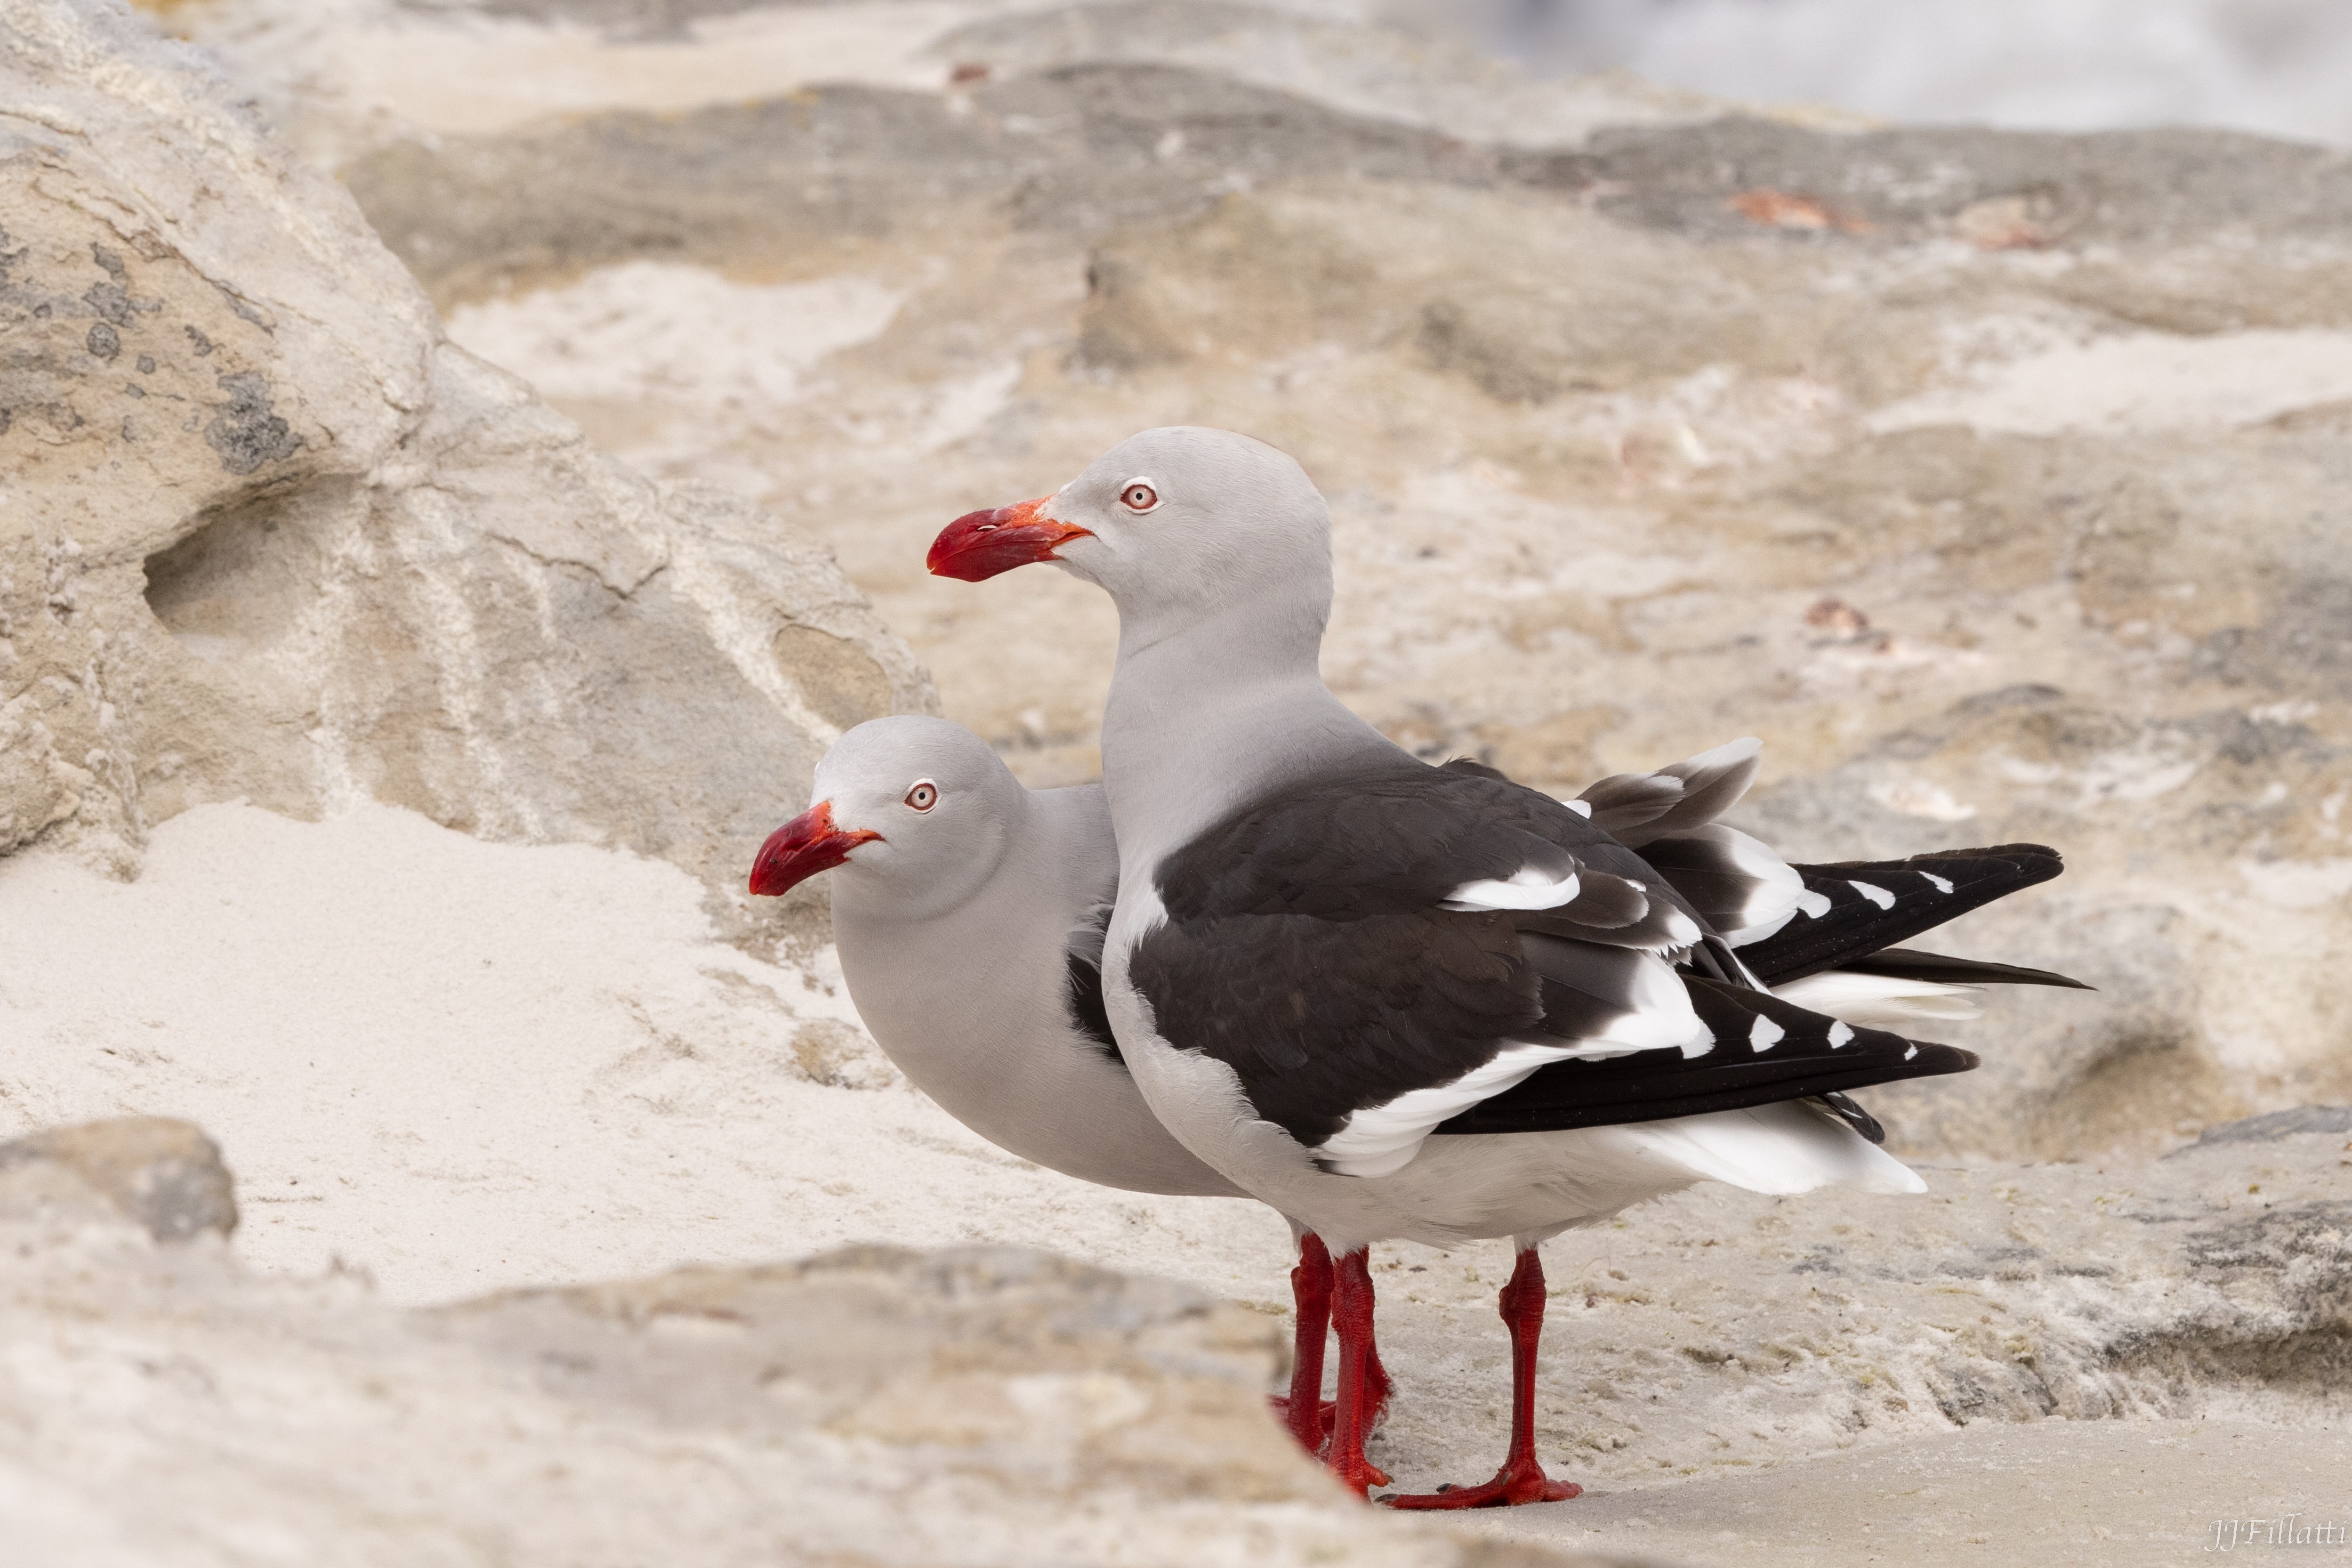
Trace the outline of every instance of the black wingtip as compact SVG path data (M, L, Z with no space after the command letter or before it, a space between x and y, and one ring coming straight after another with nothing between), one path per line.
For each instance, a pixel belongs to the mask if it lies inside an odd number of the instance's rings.
M1834 967L1841 971L1960 985L2025 985L2092 991L2097 988L2074 977L2053 971L1948 956L1913 948L1891 946L1843 960Z
M2021 842L1989 846L1953 848L1930 851L1895 860L1801 863L1797 869L1828 873L1885 872L1941 861L2000 860L2016 863L2032 883L2049 880L2062 873L2065 867L2061 851L2053 847L2036 843Z
M2040 844L2009 844L1937 851L1896 861L1792 863L1810 891L1831 900L1829 909L1801 914L1780 930L1740 949L1741 959L1769 985L1783 984L1825 969L1852 967L1857 960L2016 892L2057 877L2064 868L2057 852ZM1890 885L1892 878L1916 877L1918 882Z
M1795 1100L1820 1099L1882 1083L1969 1071L1980 1062L1971 1051L1933 1041L1914 1040L1889 1031L1850 1026L1767 993L1688 975L1683 978L1695 1009L1716 1042L1694 1058L1670 1048L1605 1059L1556 1061L1440 1125L1440 1134L1490 1134L1553 1131L1582 1126L1639 1123ZM1755 1028L1758 1019L1769 1019L1779 1033Z

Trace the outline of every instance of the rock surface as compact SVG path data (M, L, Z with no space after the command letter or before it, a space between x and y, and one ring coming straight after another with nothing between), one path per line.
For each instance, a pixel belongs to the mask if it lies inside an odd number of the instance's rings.
M79 1212L109 1211L136 1222L157 1242L184 1241L209 1233L226 1238L239 1223L233 1179L222 1163L218 1147L194 1124L161 1117L128 1117L43 1131L0 1143L0 1207L16 1212L37 1211L57 1202Z
M1822 1563L1886 1563L1913 1568L1972 1568L1988 1562L2029 1561L2078 1568L2127 1568L2210 1561L2210 1553L2286 1546L2341 1550L2352 1537L2341 1478L2352 1466L2352 1433L2277 1429L2215 1418L2081 1425L1988 1426L1749 1473L1728 1472L1661 1491L1593 1490L1573 1503L1480 1516L1474 1526L1501 1538L1562 1543L1594 1542L1662 1562L1738 1563L1748 1568L1808 1568Z
M269 1281L241 1270L212 1229L166 1246L121 1207L59 1200L77 1149L123 1132L69 1128L12 1144L0 1179L0 1355L13 1421L0 1436L0 1510L34 1561L164 1563L262 1561L268 1551L327 1562L656 1560L824 1562L887 1545L892 1562L982 1563L1065 1560L1528 1563L1556 1561L1512 1540L1685 1562L1956 1561L1988 1544L2082 1563L2168 1561L2199 1548L2217 1519L2339 1518L2352 1285L2343 1132L2246 1132L2150 1166L1939 1171L1930 1200L1690 1194L1630 1218L1625 1228L1556 1241L1538 1435L1547 1464L1586 1483L1584 1499L1473 1521L1489 1546L1349 1504L1286 1444L1258 1397L1282 1346L1279 1316L1014 1249L851 1249L791 1265L691 1269L613 1284L516 1291L433 1310L384 1306L355 1271ZM1382 1330L1400 1394L1373 1456L1414 1487L1486 1469L1501 1439L1506 1362L1489 1297L1501 1255L1382 1249ZM167 1124L167 1158L195 1134Z
M1135 426L1182 418L1249 427L1297 451L1333 497L1342 577L1328 669L1348 700L1416 748L1473 751L1550 785L1762 732L1771 769L1748 821L1821 856L2033 836L2069 849L2070 878L1962 927L1958 948L2082 971L2101 997L1997 998L1971 1078L1873 1099L1905 1145L1932 1162L1927 1199L1691 1192L1554 1243L1538 1446L1590 1497L1501 1521L1507 1534L1761 1562L1818 1560L1842 1489L1892 1527L1952 1531L2037 1487L2114 1562L2170 1550L2121 1478L2136 1463L2175 1496L2225 1424L2279 1495L2216 1498L2216 1518L2302 1505L2278 1455L2334 1453L2352 1360L2347 1112L2337 970L2351 939L2343 555L2352 162L2241 137L1823 130L1592 83L1555 90L1350 23L1348 7L436 4L203 0L171 10L342 175L467 342L549 399L454 346L341 193L289 158L201 66L99 8L6 0L1 262L0 790L0 1022L37 1042L0 1081L1 1515L74 1562L747 1560L1032 1560L1040 1531L1073 1559L1517 1561L1336 1502L1263 1417L1287 1261L1278 1224L1241 1204L1105 1197L988 1150L872 1059L816 956L769 965L719 889L833 729L927 689L814 536L939 670L944 703L1040 781L1086 776L1111 623L1097 595L1045 573L968 588L922 579L920 548L947 516L1044 490ZM1507 1416L1499 1247L1381 1249L1382 1332L1400 1400L1372 1454L1414 1490L1488 1471ZM1164 1287L1003 1251L805 1253L857 1239L1042 1246L1184 1281ZM94 1115L199 1112L249 1178L240 1231L215 1155L184 1127L39 1128ZM597 455L568 419L670 483L717 478L769 508L646 485ZM2054 1544L1970 1527L1902 1561ZM489 1281L538 1289L420 1311Z
M25 1177L114 1130L81 1128L42 1134L48 1155L0 1154L0 1375L10 1419L0 1431L0 1509L14 1561L89 1565L655 1563L992 1564L1106 1561L1172 1564L1348 1562L1444 1568L1530 1568L1601 1561L1404 1524L1350 1503L1274 1426L1258 1390L1275 1364L1276 1324L1185 1289L1002 1247L927 1253L873 1247L755 1270L688 1270L649 1279L499 1295L428 1312L384 1307L351 1273L272 1283L246 1274L208 1231L193 1245L160 1247L131 1214L44 1202Z
M1248 428L1297 452L1333 498L1340 585L1326 668L1349 702L1427 755L1468 751L1549 786L1672 758L1744 732L1766 738L1767 778L1745 821L1814 859L2033 838L2067 851L2066 879L1967 923L1949 946L2081 973L2101 995L2005 997L1958 1039L1987 1056L1983 1071L1874 1096L1899 1145L1930 1157L2149 1152L2245 1113L2352 1094L2338 970L2352 945L2352 782L2344 443L2352 384L2352 159L2245 136L2171 131L2077 136L1823 127L1655 99L1607 81L1542 89L1490 64L1349 23L1344 9L1191 4L946 9L887 57L849 51L826 86L824 42L882 16L874 7L764 7L670 17L665 68L771 72L770 95L630 96L645 44L603 7L292 27L269 5L222 0L190 26L303 110L367 211L469 341L658 475L720 478L823 538L939 675L945 711L993 737L1033 781L1087 778L1112 636L1109 606L1084 585L1034 572L973 588L926 580L921 548L946 517L1046 490L1135 427L1186 420ZM520 63L560 44L586 60L566 114L463 125L424 71L355 74L332 61L425 37ZM1482 121L1458 105L1549 95L1549 113Z
M373 805L317 825L215 805L162 824L139 882L117 883L47 848L0 862L0 1035L15 1047L0 1091L0 1199L35 1186L68 1218L116 1202L68 1169L139 1128L43 1134L78 1117L165 1111L216 1129L242 1177L236 1254L275 1291L373 1277L376 1301L412 1306L704 1265L731 1270L861 1244L1026 1247L1176 1281L1278 1333L1287 1316L1288 1236L1272 1213L1248 1202L1106 1194L994 1151L868 1058L803 1061L798 1046L845 1003L721 940L692 880L674 866L583 845L495 845ZM1672 1494L1799 1462L1869 1468L1961 1426L2146 1431L2168 1422L2241 1421L2279 1431L2342 1430L2352 1375L2352 1111L2323 1107L2230 1125L2158 1162L1927 1168L1921 1198L1824 1192L1783 1199L1700 1188L1553 1241L1536 1434L1546 1464L1603 1494ZM1492 1296L1508 1264L1501 1242L1451 1250L1385 1245L1375 1255L1383 1349L1400 1392L1373 1458L1414 1490L1486 1474L1505 1439L1508 1366ZM118 1173L154 1168L144 1151L110 1163ZM364 886L333 873L352 863L378 868ZM217 1168L191 1156L177 1167L218 1183Z
M155 41L119 6L9 0L0 16L0 852L57 841L130 875L150 827L195 804L235 798L303 818L374 798L488 838L610 843L667 858L704 879L740 925L756 921L733 891L760 838L803 793L815 756L847 724L932 702L925 676L822 549L730 497L700 489L662 490L604 456L519 382L446 342L424 296L333 183L296 161L193 50Z
M1779 1200L1705 1186L1549 1245L1546 1362L1537 1427L1548 1466L1600 1489L1678 1487L1685 1477L1725 1478L1786 1462L1910 1444L1977 1424L2233 1420L2285 1429L2346 1430L2352 1378L2352 1145L2342 1130L2285 1131L2273 1123L2145 1164L1929 1167L1925 1197L1874 1197L1833 1190ZM1383 1247L1376 1270L1387 1352L1411 1369L1374 1458L1413 1486L1482 1479L1494 1462L1507 1402L1506 1344L1491 1300L1507 1263L1501 1247L1447 1255ZM1427 1410L1414 1396L1425 1379L1489 1405L1484 1420Z

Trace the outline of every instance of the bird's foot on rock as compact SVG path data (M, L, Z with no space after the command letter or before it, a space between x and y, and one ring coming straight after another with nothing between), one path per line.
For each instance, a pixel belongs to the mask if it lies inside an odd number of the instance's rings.
M1490 1481L1475 1487L1445 1487L1432 1494L1386 1495L1377 1500L1399 1510L1450 1510L1512 1506L1532 1503L1565 1500L1580 1495L1582 1489L1575 1483L1550 1479L1532 1459L1522 1465L1507 1463Z

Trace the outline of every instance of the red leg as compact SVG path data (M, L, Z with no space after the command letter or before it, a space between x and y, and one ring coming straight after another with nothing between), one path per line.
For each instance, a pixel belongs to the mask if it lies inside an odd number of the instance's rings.
M1332 1317L1339 1334L1339 1365L1332 1433L1324 1454L1325 1465L1349 1489L1364 1496L1372 1486L1388 1484L1390 1478L1369 1463L1362 1449L1374 1414L1370 1393L1373 1292L1368 1268L1368 1249L1359 1249L1337 1260Z
M1384 1416L1394 1385L1378 1354L1375 1323L1374 1289L1369 1271L1369 1260L1367 1251L1362 1283L1366 1305L1362 1327L1366 1363L1363 1377L1363 1428L1367 1437L1377 1428ZM1336 1422L1336 1402L1324 1406L1322 1422L1327 1439Z
M1308 1453L1320 1453L1329 1421L1320 1396L1325 1353L1333 1291L1333 1266L1326 1245L1311 1232L1300 1239L1300 1260L1291 1272L1295 1307L1295 1356L1289 1395L1271 1398L1276 1416Z
M1575 1483L1549 1479L1536 1457L1533 1429L1538 1349L1545 1302L1544 1276L1536 1249L1519 1251L1512 1278L1499 1294L1499 1311L1512 1339L1514 1394L1511 1438L1507 1459L1492 1480L1475 1487L1448 1489L1433 1494L1395 1496L1384 1500L1392 1507L1412 1510L1443 1510L1503 1506L1571 1499L1582 1491Z
M1334 1271L1327 1248L1319 1238L1310 1233L1301 1239L1301 1261L1292 1271L1296 1323L1293 1375L1289 1395L1269 1396L1269 1403L1277 1417L1307 1449L1320 1456L1334 1425L1336 1403L1319 1399ZM1375 1340L1368 1324L1366 1385L1367 1430L1375 1429L1384 1416L1394 1385L1379 1357ZM1311 1428L1307 1425L1303 1411L1314 1410Z
M1368 1318L1365 1327L1366 1353L1365 1392L1367 1433L1376 1429L1384 1416L1394 1385L1379 1357L1373 1326ZM1366 1289L1370 1289L1368 1275Z

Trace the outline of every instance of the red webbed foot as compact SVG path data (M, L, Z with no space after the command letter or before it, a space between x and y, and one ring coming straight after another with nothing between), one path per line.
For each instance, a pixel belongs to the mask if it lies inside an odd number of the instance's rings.
M1513 1352L1513 1406L1510 1442L1506 1461L1492 1480L1475 1487L1447 1487L1435 1493L1382 1497L1381 1502L1403 1510L1448 1510L1508 1506L1568 1500L1580 1495L1580 1486L1548 1479L1536 1457L1534 1429L1538 1349L1546 1296L1540 1260L1533 1245L1519 1249L1512 1277L1500 1292L1497 1308L1511 1334Z
M1538 1465L1530 1460L1524 1465L1508 1463L1488 1482L1470 1487L1448 1487L1431 1494L1390 1495L1378 1500L1387 1506L1402 1510L1451 1510L1510 1506L1570 1500L1581 1494L1582 1489L1575 1483L1550 1479Z

